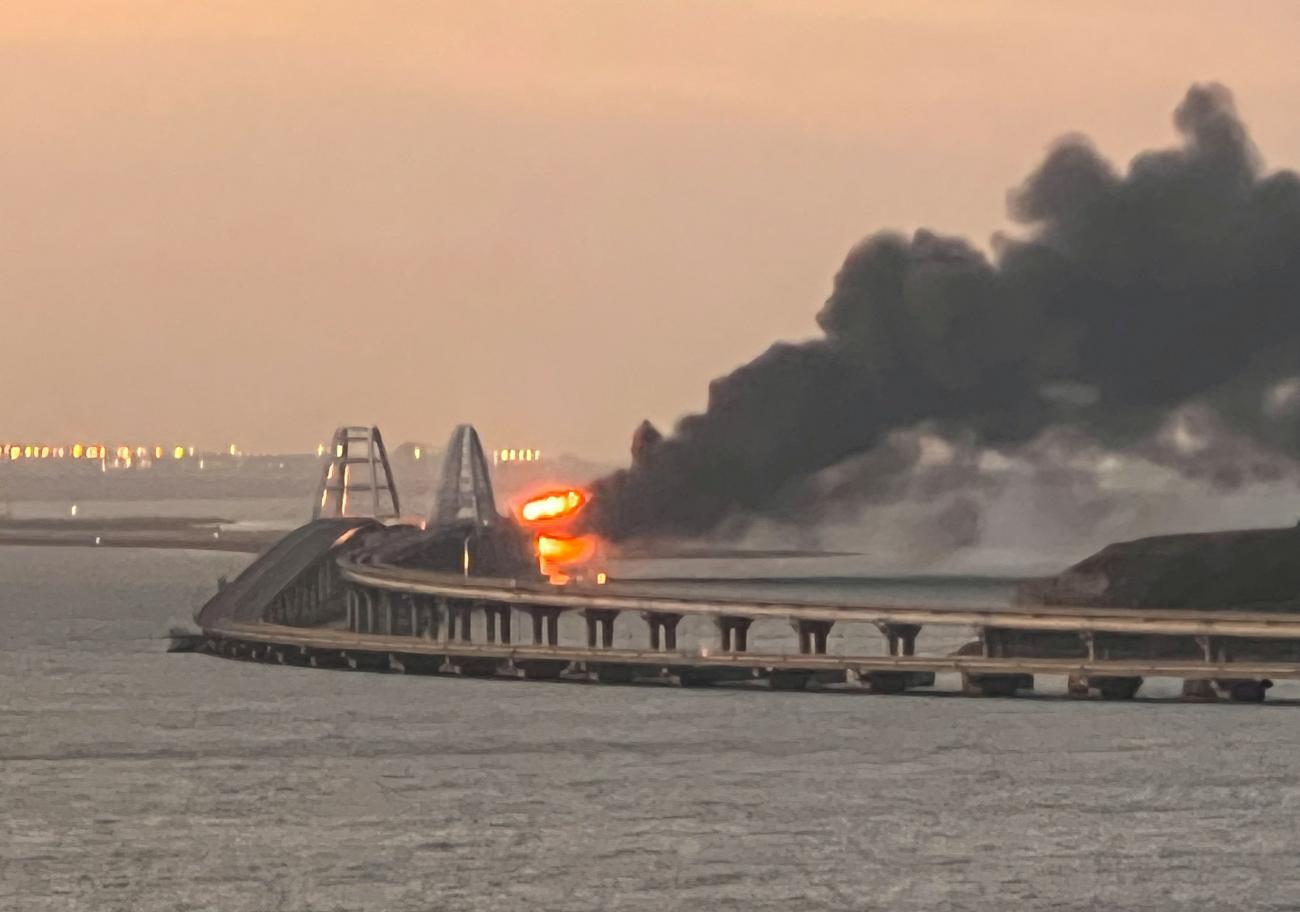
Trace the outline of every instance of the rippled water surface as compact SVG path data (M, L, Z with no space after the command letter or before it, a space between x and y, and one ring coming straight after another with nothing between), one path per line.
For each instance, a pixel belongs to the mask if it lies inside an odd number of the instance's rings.
M0 549L0 910L597 910L1292 909L1299 908L1300 708L793 694L465 681L278 668L163 652L162 635L211 592L216 575L235 572L245 559L231 555L49 549Z

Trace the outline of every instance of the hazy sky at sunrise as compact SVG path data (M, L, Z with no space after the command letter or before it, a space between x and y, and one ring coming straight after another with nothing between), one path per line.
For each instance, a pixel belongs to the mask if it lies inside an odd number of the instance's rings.
M665 426L704 403L708 382L781 338L806 338L847 248L876 229L929 227L986 240L1006 224L1004 198L1062 132L1085 131L1113 159L1174 140L1170 114L1191 81L1214 79L1228 84L1270 167L1300 166L1300 6L1292 2L838 2L834 0L530 0L526 2L43 2L0 6L0 378L0 438L58 443L81 438L305 451L341 422L378 422L390 440L441 440L455 421L475 421L487 442L619 458L642 417Z

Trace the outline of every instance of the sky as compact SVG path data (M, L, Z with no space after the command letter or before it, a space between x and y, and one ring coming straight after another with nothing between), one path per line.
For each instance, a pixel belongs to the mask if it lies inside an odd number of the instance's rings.
M1192 81L1225 82L1271 168L1300 166L1299 9L1290 0L1068 3L803 0L553 0L481 2L104 2L42 2L0 6L0 439L57 443L91 439L266 451L308 451L341 423L378 423L388 440L442 441L456 422L475 422L488 446L533 447L619 461L643 417L665 426L705 404L708 383L781 339L807 338L845 252L868 233L924 227L971 237L979 246L1008 228L1005 200L1061 134L1083 131L1114 161L1175 140L1170 114Z

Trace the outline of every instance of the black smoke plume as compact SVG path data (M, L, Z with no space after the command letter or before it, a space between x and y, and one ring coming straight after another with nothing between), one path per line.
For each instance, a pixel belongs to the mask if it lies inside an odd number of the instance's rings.
M1276 474L1274 453L1288 462L1300 449L1300 178L1291 170L1266 174L1226 89L1217 85L1193 86L1174 114L1180 146L1139 154L1121 175L1082 136L1065 137L1009 199L1010 215L1025 228L1020 237L996 237L993 260L962 239L927 232L874 234L850 251L817 318L824 337L801 344L777 343L753 361L711 383L706 412L685 417L667 438L646 423L637 432L633 465L595 483L594 524L609 537L704 534L749 515L814 523L848 504L888 500L898 481L922 463L914 430L960 442L960 451L1029 452L1031 442L1053 428L1068 428L1110 450L1139 452L1187 473L1227 485ZM1240 441L1251 462L1234 467L1226 440ZM977 471L971 459L958 459L950 472ZM1226 453L1229 470L1206 461Z

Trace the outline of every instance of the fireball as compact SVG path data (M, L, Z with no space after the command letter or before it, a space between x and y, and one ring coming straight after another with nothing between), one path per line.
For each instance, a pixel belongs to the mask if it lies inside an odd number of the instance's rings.
M572 564L585 562L593 556L596 550L596 542L591 535L576 536L538 535L536 541L537 551L539 559L546 564Z
M583 492L573 489L548 492L532 498L524 503L519 511L523 520L530 523L550 521L569 517L579 511L587 503L587 497Z

